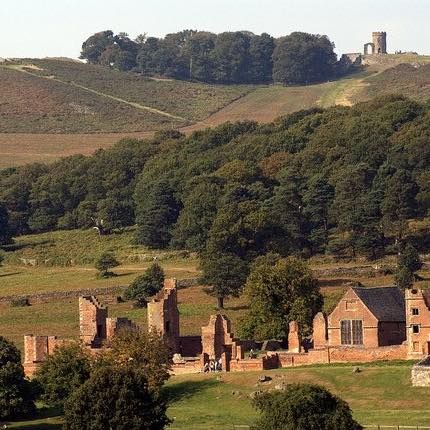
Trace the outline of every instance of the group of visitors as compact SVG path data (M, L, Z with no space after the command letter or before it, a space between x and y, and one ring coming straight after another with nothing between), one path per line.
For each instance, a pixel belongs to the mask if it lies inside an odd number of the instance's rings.
M215 372L223 371L222 370L222 362L221 357L219 360L213 359L209 360L209 362L206 362L204 366L204 373Z

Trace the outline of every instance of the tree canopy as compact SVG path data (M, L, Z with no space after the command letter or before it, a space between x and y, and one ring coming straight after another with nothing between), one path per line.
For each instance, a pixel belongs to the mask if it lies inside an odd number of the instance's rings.
M50 354L37 370L35 377L42 389L41 399L48 404L57 407L63 407L65 402L72 392L78 388L90 377L92 360L89 354L81 345L73 343L73 344L57 347L52 354Z
M48 165L34 164L0 171L0 199L7 210L9 232L14 235L60 228L88 228L94 226L94 218L108 221L112 229L137 224L136 241L152 248L183 248L209 255L230 255L248 264L257 257L271 252L285 256L293 254L305 257L318 253L331 253L340 258L363 256L372 259L397 251L396 244L409 241L422 253L429 249L428 242L419 239L429 234L412 228L409 220L427 217L429 213L430 148L423 143L430 138L430 108L400 96L387 96L353 106L306 110L282 117L270 124L259 124L249 121L223 124L211 129L196 131L187 137L177 132L163 132L147 140L124 140L113 147L88 157L72 156Z
M0 335L0 420L10 419L25 418L34 414L36 409L34 402L36 396L36 392L32 383L25 378L24 371L21 361L21 356L19 351L13 344Z
M143 428L150 430L162 430L171 422L166 415L166 404L157 392L153 392L149 387L145 376L131 367L105 367L98 368L87 381L71 395L65 405L64 430L103 430L107 429L128 430L139 430Z
M137 304L141 306L146 306L146 304L150 298L152 296L159 292L163 287L165 276L162 267L158 263L154 263L144 272L144 274L139 276L129 285L124 294L125 299L130 300L136 300Z
M319 291L318 282L312 275L310 270L306 263L294 257L282 259L277 255L270 254L257 258L253 265L245 287L245 294L250 308L241 323L240 332L243 337L262 340L267 339L285 339L288 335L288 326L290 321L295 320L299 323L303 336L311 333L312 320L315 314L321 310L323 302L322 296Z
M300 32L295 32L280 39L277 44L273 54L273 78L275 82L286 84L297 84L321 82L334 77L336 73L336 69L337 57L334 51L334 44L329 40L327 36L314 35Z
M309 83L335 77L337 58L333 51L334 46L327 37L297 32L283 38L276 39L266 33L258 35L245 31L215 33L193 30L185 30L175 33L168 34L163 38L150 37L140 35L132 41L126 33L115 34L108 30L91 35L82 45L81 57L91 63L127 71L131 70L149 76L162 75L179 79L196 80L211 83L263 83L273 81L287 83Z

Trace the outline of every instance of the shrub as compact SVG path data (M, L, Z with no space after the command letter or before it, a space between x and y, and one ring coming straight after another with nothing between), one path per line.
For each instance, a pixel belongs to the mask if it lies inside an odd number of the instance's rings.
M152 330L150 332L125 329L123 329L114 337L110 345L110 350L99 361L101 366L108 364L114 367L121 367L125 366L132 367L143 374L147 381L149 387L157 392L169 377L170 362L169 359L169 350L165 343L163 338L159 334Z
M159 292L163 287L165 276L163 269L158 263L154 263L140 276L135 279L126 290L124 295L127 300L136 300L138 307L145 306L149 298Z
M112 252L103 252L98 259L95 264L95 268L99 271L99 276L104 277L108 277L116 275L112 272L109 272L109 269L119 266L120 264L113 254Z
M30 306L30 303L28 298L24 297L19 297L17 298L11 299L10 303L11 307L23 307Z
M283 391L267 393L257 396L254 400L254 406L261 411L262 414L256 425L251 429L255 430L299 430L361 430L362 428L357 422L353 420L351 411L347 403L334 395L324 388L316 385L306 384L293 384L287 386Z
M63 428L67 430L104 430L108 429L125 430L138 430L142 429L153 430L162 430L170 421L166 415L166 404L157 392L150 390L145 376L131 367L102 367L93 374L90 379L74 392L65 405L65 422Z
M90 377L91 365L91 359L87 352L79 344L75 344L66 345L55 349L52 355L48 356L47 360L41 365L36 374L36 379L40 385L42 390L42 398L47 404L58 407L63 407L65 402L72 392L78 388Z
M34 385L25 378L24 371L21 361L21 356L19 350L10 342L0 336L0 419L11 419L27 417L35 413L35 406L34 402L35 394Z

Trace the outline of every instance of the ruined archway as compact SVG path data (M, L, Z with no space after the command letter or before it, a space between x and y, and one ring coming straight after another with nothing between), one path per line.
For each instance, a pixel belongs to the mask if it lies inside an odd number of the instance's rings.
M372 43L366 43L364 46L364 55L368 55L369 54L368 50L369 52L369 46L371 49L371 54L375 54L375 45Z

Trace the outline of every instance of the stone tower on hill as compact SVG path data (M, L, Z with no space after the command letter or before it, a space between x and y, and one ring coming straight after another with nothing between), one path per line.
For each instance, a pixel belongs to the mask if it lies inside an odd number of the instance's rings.
M386 32L373 32L372 35L372 42L364 44L364 55L373 54L371 55L378 54L387 54L387 36ZM369 51L369 47L371 51L370 53Z
M373 32L372 34L372 38L374 46L374 53L377 54L387 54L387 36L386 32Z

